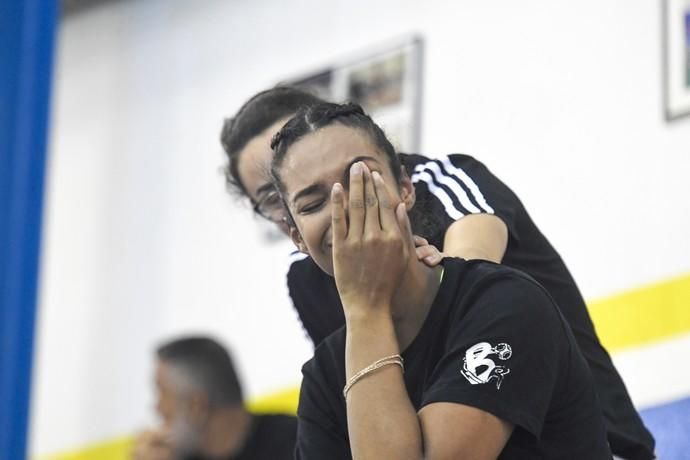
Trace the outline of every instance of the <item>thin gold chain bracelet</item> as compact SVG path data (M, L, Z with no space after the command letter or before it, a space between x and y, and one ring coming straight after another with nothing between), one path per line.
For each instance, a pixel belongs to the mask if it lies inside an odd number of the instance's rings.
M370 365L359 371L349 379L343 390L343 395L345 399L352 386L367 375L383 367L394 364L399 365L404 373L404 361L400 354L395 354L379 359Z

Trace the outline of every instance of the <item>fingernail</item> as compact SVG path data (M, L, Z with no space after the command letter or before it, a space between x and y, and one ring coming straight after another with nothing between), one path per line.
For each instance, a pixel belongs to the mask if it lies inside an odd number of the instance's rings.
M362 170L362 168L359 162L355 162L351 167L351 173L352 175L361 174Z
M380 180L382 179L380 175L377 171L373 171L375 172L372 172L372 176L374 179L375 180Z
M342 191L342 185L339 183L335 183L332 188L332 193L338 193Z

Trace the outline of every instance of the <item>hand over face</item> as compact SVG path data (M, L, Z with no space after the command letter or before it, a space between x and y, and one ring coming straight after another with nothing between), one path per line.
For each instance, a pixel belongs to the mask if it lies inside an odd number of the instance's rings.
M138 435L135 441L132 453L132 460L174 460L174 450L172 442L168 433L161 429L156 430L148 430Z
M378 172L371 173L362 161L351 166L347 221L345 210L345 193L342 186L336 182L331 193L332 209L333 255L334 276L346 314L381 312L389 314L393 297L407 267L410 255L414 249L405 205L390 194Z

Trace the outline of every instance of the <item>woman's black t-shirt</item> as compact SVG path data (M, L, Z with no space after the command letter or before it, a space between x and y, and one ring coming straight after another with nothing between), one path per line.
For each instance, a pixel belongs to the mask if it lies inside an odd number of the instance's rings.
M602 417L589 370L564 319L548 293L528 276L506 267L487 262L444 259L445 273L438 294L420 331L412 343L402 354L405 362L405 383L412 403L416 410L435 402L450 402L476 407L513 424L515 428L499 459L611 459ZM316 349L314 358L304 365L298 416L297 459L351 459L347 427L346 407L342 394L345 378L344 354L345 333L343 328L330 336Z

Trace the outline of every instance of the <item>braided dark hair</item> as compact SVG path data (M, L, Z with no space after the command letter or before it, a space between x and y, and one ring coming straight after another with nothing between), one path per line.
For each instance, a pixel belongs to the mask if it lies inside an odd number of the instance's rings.
M315 105L323 102L323 100L301 89L289 86L278 86L258 93L248 100L238 111L234 117L225 119L221 132L220 140L228 160L224 170L227 189L241 196L247 196L247 190L240 178L238 170L239 154L250 141L282 118L294 115L302 106Z
M281 179L279 171L289 147L305 135L335 123L360 130L368 135L373 144L387 157L391 170L397 185L401 184L401 164L394 147L386 137L383 131L364 111L359 105L353 103L339 104L325 102L315 105L302 107L283 127L272 139L271 148L275 151L271 167L271 171L275 184L280 191L284 192L284 185Z

